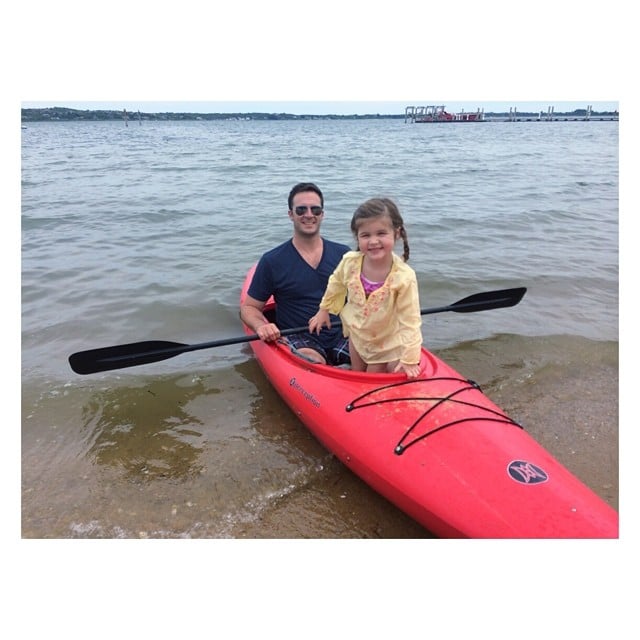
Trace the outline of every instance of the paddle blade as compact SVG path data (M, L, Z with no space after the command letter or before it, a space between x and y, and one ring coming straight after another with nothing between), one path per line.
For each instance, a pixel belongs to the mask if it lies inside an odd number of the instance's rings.
M526 287L520 287L509 289L499 290L471 295L457 302L450 306L450 310L455 312L464 313L503 308L514 306L519 303L526 292Z
M180 354L189 349L189 346L180 343L164 341L144 341L140 342L95 349L74 353L69 358L69 362L73 371L79 374L88 374L140 365L165 360Z

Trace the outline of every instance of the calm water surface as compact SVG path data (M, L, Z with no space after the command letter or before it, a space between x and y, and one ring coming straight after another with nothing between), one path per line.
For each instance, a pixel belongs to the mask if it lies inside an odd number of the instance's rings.
M425 344L473 379L560 460L614 507L618 508L618 122L487 123L453 126L403 124L402 120L268 122L64 123L30 124L22 133L22 536L29 538L117 537L416 538L431 535L363 484L321 447L271 389L245 344L195 352L160 363L85 377L72 373L66 358L76 351L152 338L194 343L241 335L237 305L243 275L260 254L291 235L285 198L291 186L301 180L317 181L326 195L325 236L352 245L348 223L355 207L368 196L389 195L398 201L408 229L412 264L418 275L422 307L444 306L472 293L525 285L529 292L516 308L472 314L426 315L423 326Z

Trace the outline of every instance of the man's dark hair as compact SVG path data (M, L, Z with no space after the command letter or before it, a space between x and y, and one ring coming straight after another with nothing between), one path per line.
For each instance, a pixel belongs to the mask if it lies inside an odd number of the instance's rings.
M294 196L299 193L311 191L316 193L320 198L322 208L324 205L324 200L323 195L319 187L313 183L309 182L302 182L304 183L299 183L292 188L289 194L288 199L288 206L289 210L292 210L292 204Z

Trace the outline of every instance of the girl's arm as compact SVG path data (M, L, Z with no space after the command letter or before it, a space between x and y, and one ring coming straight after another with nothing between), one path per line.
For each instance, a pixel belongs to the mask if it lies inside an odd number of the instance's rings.
M319 305L321 310L325 310L334 315L339 315L346 302L347 290L345 259L344 257L329 278L326 290Z
M309 333L319 333L323 327L331 328L330 313L336 315L340 313L345 303L347 290L343 278L343 274L344 256L329 278L326 290L319 305L319 311L309 319Z
M409 369L413 372L415 367L419 368L422 341L420 304L417 281L414 275L399 291L396 300L396 313L399 325L399 333L403 347L403 351L398 367L405 369L409 376Z

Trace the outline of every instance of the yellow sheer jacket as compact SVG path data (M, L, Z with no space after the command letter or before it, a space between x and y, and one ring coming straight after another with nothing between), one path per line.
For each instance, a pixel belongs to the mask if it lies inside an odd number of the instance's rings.
M385 363L398 360L405 364L419 364L422 341L420 307L417 280L414 270L394 253L392 268L383 285L367 298L360 277L364 255L358 251L350 251L345 254L329 279L326 290L319 307L340 316L343 324L343 334L351 339L362 359L369 364Z

